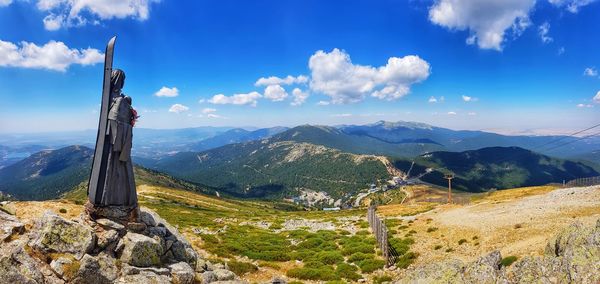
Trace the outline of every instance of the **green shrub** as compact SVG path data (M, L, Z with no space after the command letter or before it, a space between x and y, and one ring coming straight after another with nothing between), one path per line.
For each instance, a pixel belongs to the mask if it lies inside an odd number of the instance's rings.
M359 269L354 265L349 264L345 263L339 263L341 264L337 265L336 272L339 277L342 278L349 280L356 281L362 278L362 276L355 272Z
M453 248L449 248L444 251L448 253L450 252L453 252L455 250Z
M461 245L468 242L466 239L461 239L458 241L458 245Z
M61 208L60 207L59 212L65 214L63 213L67 213L67 209L63 208Z
M438 230L438 228L436 227L430 227L427 229L427 233L430 233Z
M287 275L288 277L301 279L304 280L321 280L325 281L334 280L339 280L339 278L333 269L333 268L326 266L318 268L295 268L288 270Z
M243 262L232 260L234 261L229 261L227 264L229 269L237 275L244 275L244 274L257 271L258 269L254 264L247 262Z
M393 281L392 277L385 275L381 276L377 276L373 278L373 283L376 284L380 284L385 282L389 282Z
M501 265L507 267L513 264L518 258L515 256L507 256L501 260Z
M345 261L344 260L344 258L340 252L336 251L322 251L317 254L317 259L323 263L328 264L334 264Z
M354 254L358 252L365 253L374 253L375 251L374 245L360 244L355 244L353 245L351 244L347 246L345 244L341 254L345 255L350 255Z
M474 236L473 235L472 240L478 240L478 236Z
M414 261L418 256L418 254L413 252L408 252L406 253L396 260L396 266L403 269L408 267L408 266L414 262Z
M310 260L305 262L304 263L304 268L319 268L324 266L328 266L326 264L320 261L316 260Z
M359 262L358 265L363 273L370 273L378 269L379 269L383 268L385 264L385 260L373 259L366 259L364 260Z
M434 248L434 250L438 250L442 248L442 245L436 245Z
M302 242L297 245L298 248L315 248L319 246L324 243L324 240L320 238L309 238Z
M370 254L359 252L357 252L348 257L348 262L356 263L366 259L374 259L374 254Z

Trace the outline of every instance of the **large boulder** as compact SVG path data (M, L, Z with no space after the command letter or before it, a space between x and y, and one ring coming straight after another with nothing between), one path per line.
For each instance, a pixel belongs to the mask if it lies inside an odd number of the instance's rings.
M103 253L102 253L97 256L92 256L88 254L84 255L80 262L80 266L73 282L75 283L96 284L106 284L113 283L118 276L118 270L115 259Z
M19 221L16 217L7 213L3 211L0 211L0 244L7 240L15 234L19 234L24 232L24 224Z
M172 282L171 277L164 275L159 275L149 271L142 271L138 274L130 275L125 275L117 279L115 283L120 284L171 284Z
M34 235L32 235L31 246L45 253L73 253L78 260L86 253L90 252L93 248L95 244L95 235L92 228L83 224L67 220L51 212L46 212L41 219L37 222Z
M135 266L142 267L157 266L161 264L161 256L163 253L163 248L160 242L156 239L140 234L129 232L121 239L121 244L117 247L122 247L122 250L120 260L128 264Z
M425 284L426 283L468 283L463 276L464 264L458 260L448 260L450 261L436 262L416 268L415 270L408 274L405 278L398 281L397 283Z
M9 243L3 244L0 247L0 283L44 283L44 275L39 267L41 265L35 259L28 255L24 248L25 243L21 241L14 241Z
M185 262L181 262L170 265L169 268L171 272L172 279L174 284L190 284L194 282L195 274L195 272L189 264Z
M500 251L494 251L487 255L486 255L467 265L464 272L465 282L486 284L504 283L508 283L505 273L505 271L501 264L502 257Z

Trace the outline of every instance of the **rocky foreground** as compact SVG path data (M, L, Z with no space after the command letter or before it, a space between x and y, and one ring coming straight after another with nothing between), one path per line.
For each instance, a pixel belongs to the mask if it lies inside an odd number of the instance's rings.
M451 260L424 265L413 270L407 276L395 283L591 283L600 283L600 220L598 220L595 227L586 227L577 222L568 227L549 241L547 245L543 256L532 256L526 257L516 262L507 268L501 265L502 256L499 251L495 251L471 263L466 264L458 260Z
M84 216L74 220L68 220L50 211L46 213L32 224L24 224L8 210L0 211L0 283L146 283L245 283L223 265L214 265L200 257L190 244L177 230L154 212L142 207L139 223L120 224L107 219L90 220Z

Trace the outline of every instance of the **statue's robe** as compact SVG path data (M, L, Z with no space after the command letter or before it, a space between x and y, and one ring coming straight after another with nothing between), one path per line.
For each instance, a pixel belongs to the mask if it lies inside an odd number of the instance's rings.
M104 189L100 205L105 206L137 206L137 197L131 156L132 140L132 114L131 110L130 99L119 93L113 95L108 116L108 122L106 135L109 140L109 152Z

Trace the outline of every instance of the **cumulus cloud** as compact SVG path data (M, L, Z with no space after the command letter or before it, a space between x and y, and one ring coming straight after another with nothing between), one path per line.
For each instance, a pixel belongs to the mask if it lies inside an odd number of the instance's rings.
M267 77L269 78L262 77L255 82L255 86L281 85L304 84L308 82L308 77L303 75L300 75L296 77L289 75L288 76L284 78L280 78L275 76Z
M179 94L179 90L175 87L169 88L165 86L162 87L162 88L157 91L154 95L158 97L177 97Z
M9 42L0 40L0 67L16 67L38 69L45 69L65 72L72 64L87 65L93 65L104 61L104 56L99 50L90 48L84 49L72 49L68 47L62 42L50 41L42 46L23 41L19 45Z
M600 104L600 91L598 91L595 96L594 96L592 100L593 100L594 103L596 103Z
M48 13L43 21L44 25L47 30L57 30L64 27L82 26L88 24L99 24L101 20L117 18L117 19L132 18L142 21L148 19L149 15L150 5L153 2L159 2L159 0L37 0L37 8L42 11Z
M573 13L577 13L580 9L580 8L588 5L596 1L597 0L548 0L550 3L558 7L565 7L569 12Z
M218 94L212 97L208 102L215 104L225 104L244 105L257 106L257 100L263 96L257 92L251 92L244 94L235 94L231 96L226 96L222 94Z
M474 102L478 100L477 98L469 96L463 95L462 96L462 100L465 102Z
M185 112L189 110L189 107L186 106L181 104L175 104L171 106L168 111L171 112L176 113L180 113Z
M538 27L538 33L543 43L549 43L553 41L553 38L549 36L550 24L547 22L544 23Z
M330 102L328 101L319 101L317 104L317 105L322 106L330 105Z
M465 41L469 44L476 44L482 49L489 49L502 50L502 43L504 42L507 30L511 29L514 36L519 36L530 24L529 17L529 13L535 4L535 0L488 0L484 1L478 0L439 0L429 8L429 21L452 30L466 30L472 34Z
M579 108L590 108L594 107L594 106L590 104L585 104L582 103L575 105Z
M430 103L436 103L438 102L437 98L436 98L433 96L431 96L428 101Z
M294 88L292 92L293 98L294 98L290 105L294 106L298 106L303 104L309 96L310 95L306 92L304 92L298 88Z
M457 115L457 113L453 111L451 111L446 114L450 115Z
M335 114L329 115L332 117L349 117L353 115L349 113L342 113L340 114Z
M598 71L593 67L588 67L587 69L586 67L583 73L584 76L594 77L598 76Z
M349 55L345 52L336 48L330 52L318 51L309 58L309 67L311 71L310 89L322 93L330 97L332 103L337 104L352 103L362 101L368 94L381 99L392 100L400 98L409 93L411 85L425 80L430 74L430 64L417 56L393 57L389 58L387 64L376 68L371 66L357 65L352 63Z
M12 2L12 0L0 0L0 7L2 7L10 5Z
M282 101L288 97L288 95L284 88L283 88L279 85L268 85L264 92L264 97L273 101Z

